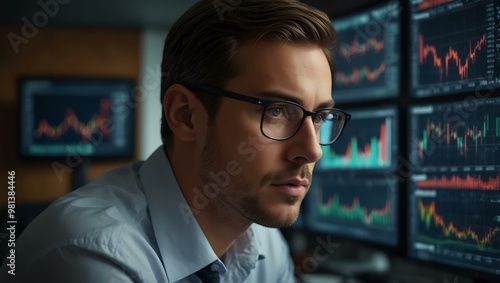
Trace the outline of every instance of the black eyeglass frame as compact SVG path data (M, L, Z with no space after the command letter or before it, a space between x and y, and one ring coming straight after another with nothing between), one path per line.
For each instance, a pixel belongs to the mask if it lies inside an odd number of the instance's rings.
M269 100L257 98L237 93L223 89L207 85L197 85L193 86L190 86L189 89L202 91L211 94L230 98L249 103L255 104L263 107L260 125L260 129L262 134L266 137L272 140L281 141L287 140L293 137L300 129L304 121L307 116L311 116L314 124L314 119L319 112L326 110L335 111L341 113L345 117L345 121L342 125L342 127L337 135L330 143L326 144L319 143L320 145L327 146L333 144L341 135L346 125L350 119L351 115L339 109L335 108L325 108L319 109L315 111L308 111L301 105L292 101L284 100ZM263 129L264 117L266 110L268 106L274 103L281 103L288 103L294 105L298 107L303 111L304 115L300 122L295 131L287 137L283 138L279 138L271 137L265 133Z

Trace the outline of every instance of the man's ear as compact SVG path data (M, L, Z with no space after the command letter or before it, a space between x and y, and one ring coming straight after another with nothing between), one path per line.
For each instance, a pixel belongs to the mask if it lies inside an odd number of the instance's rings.
M169 87L165 93L163 100L163 108L165 119L176 138L187 142L195 140L196 136L195 126L193 122L194 118L194 112L199 106L201 104L192 91L191 91L182 85L178 84L174 84Z

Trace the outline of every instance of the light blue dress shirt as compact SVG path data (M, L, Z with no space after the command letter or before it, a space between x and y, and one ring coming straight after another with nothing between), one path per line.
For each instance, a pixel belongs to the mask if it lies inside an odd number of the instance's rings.
M107 173L82 188L63 197L55 202L30 224L16 242L15 253L15 275L11 275L5 260L0 269L0 282L41 283L128 283L201 282L194 273L212 262L212 269L221 272L221 282L246 282L250 283L277 282L294 282L293 267L286 242L278 230L253 224L242 237L237 240L227 253L224 262L219 260L190 211L174 176L164 150L161 146L145 161L137 161Z

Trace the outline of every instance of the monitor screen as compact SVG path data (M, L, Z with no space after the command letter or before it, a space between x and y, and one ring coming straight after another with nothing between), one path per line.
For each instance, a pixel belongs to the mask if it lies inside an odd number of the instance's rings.
M346 102L365 101L369 99L378 99L395 97L399 94L400 52L400 39L399 4L391 2L364 11L333 19L333 24L338 34L338 45L336 49L336 59L332 69L333 83L333 92L336 102Z
M473 92L481 88L491 88L500 86L500 58L498 38L499 34L497 29L500 22L500 0L476 1L457 1L443 0L439 1L423 0L410 0L411 15L410 46L410 80L411 88L410 93L415 97L425 97L439 95Z
M421 260L492 274L500 275L500 153L500 97L477 99L472 105L465 101L410 106L409 127L409 150L412 169L408 184L408 250L411 257Z
M392 106L375 108L355 109L347 110L352 116L341 137L332 146L323 148L323 156L318 162L313 175L313 181L305 202L305 226L310 230L381 245L396 247L398 243L398 184L395 178L391 177L395 169L395 161L398 154L397 129L397 109Z
M20 155L24 158L60 158L76 155L84 157L101 157L108 158L119 157L132 158L134 153L134 131L135 125L134 108L132 103L133 89L135 85L134 80L47 78L22 78L19 85L20 127Z
M397 109L393 106L383 106L385 107L358 109L350 109L346 111L351 114L351 118L338 140L330 146L322 146L323 153L322 158L316 163L316 170L332 170L336 169L351 170L359 170L363 169L378 170L384 170L395 169L398 151L397 116Z

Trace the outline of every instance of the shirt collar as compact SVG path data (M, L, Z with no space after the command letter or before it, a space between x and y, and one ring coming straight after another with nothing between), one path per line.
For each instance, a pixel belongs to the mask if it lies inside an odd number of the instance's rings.
M237 276L244 279L255 266L257 261L266 258L261 253L261 244L255 234L254 223L243 236L238 239L228 252L225 265L218 259L192 213L178 185L163 147L159 147L145 162L140 169L140 180L146 196L149 207L153 229L167 276L171 282L175 282L192 274L211 263L215 263L221 267L222 274L227 272L226 266L230 267L229 277ZM235 275L232 271L239 273Z
M256 266L257 261L265 258L261 253L260 255L261 246L255 233L254 224L246 231L246 233L236 240L232 247L227 252L225 261L228 268L229 269L226 276L228 282L240 282L245 279Z
M188 276L218 259L198 224L187 203L179 187L163 148L159 147L145 162L140 170L140 178L149 206L153 229L167 276L171 282L175 282Z

